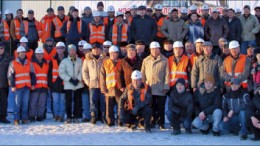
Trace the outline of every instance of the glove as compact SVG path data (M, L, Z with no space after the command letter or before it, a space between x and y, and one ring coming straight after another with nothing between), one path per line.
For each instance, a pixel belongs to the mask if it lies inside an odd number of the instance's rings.
M77 86L77 85L79 81L76 79L75 80L71 78L69 81L75 86Z
M132 111L133 116L134 115L137 115L138 109L138 107L135 107Z

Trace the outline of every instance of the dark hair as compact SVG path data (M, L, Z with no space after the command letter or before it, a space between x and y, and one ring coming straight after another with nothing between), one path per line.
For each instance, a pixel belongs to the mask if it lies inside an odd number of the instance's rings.
M235 10L231 8L230 7L229 11L233 11L235 14Z
M23 12L23 10L21 9L17 9L16 13L17 12L19 11Z
M190 17L194 14L196 14L198 18L202 17L196 12L193 12L189 14L189 18L192 18Z

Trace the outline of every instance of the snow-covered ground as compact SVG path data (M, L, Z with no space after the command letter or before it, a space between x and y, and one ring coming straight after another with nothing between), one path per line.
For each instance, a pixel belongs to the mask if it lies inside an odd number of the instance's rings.
M66 124L53 122L51 119L51 115L48 115L48 119L43 122L38 122L32 123L25 125L14 126L13 124L6 125L0 124L0 145L260 145L260 142L256 142L249 140L241 141L238 136L228 135L223 135L220 137L213 137L211 133L208 135L203 135L197 130L193 130L193 134L189 135L182 131L183 134L176 136L171 135L171 130L167 129L163 131L159 131L157 128L153 129L151 134L146 134L143 130L139 129L135 131L130 130L124 127L113 127L111 128L104 125L99 122L95 126L89 123L85 123L65 125ZM12 120L12 115L9 115L7 119ZM170 128L168 124L166 128ZM248 137L251 138L252 134Z

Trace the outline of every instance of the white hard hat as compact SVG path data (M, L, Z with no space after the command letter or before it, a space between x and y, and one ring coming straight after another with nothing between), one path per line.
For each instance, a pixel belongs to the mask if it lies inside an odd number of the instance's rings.
M231 49L236 48L240 46L238 42L238 41L233 40L233 42L232 40L229 44L229 49Z
M135 5L131 5L130 9L137 9L137 5L133 4Z
M205 42L202 38L198 38L195 42L196 43L204 43Z
M206 4L204 4L201 9L204 10L208 10L209 8L210 7Z
M131 75L131 79L142 79L142 73L140 71L136 70L134 71L133 71Z
M107 12L114 12L115 10L114 6L108 6L107 8Z
M184 47L182 42L180 41L175 41L173 45L173 48L182 47Z
M105 46L111 46L112 44L112 42L110 41L106 41L102 44Z
M5 16L7 14L11 14L12 12L8 9L5 10Z
M88 50L93 48L92 47L89 43L85 43L83 47L84 50Z
M25 37L21 37L20 41L18 42L23 42L28 43L28 39Z
M93 11L92 13L93 17L96 17L101 16L101 13L98 11Z
M189 8L190 11L194 11L197 10L197 6L193 4L193 6L192 4Z
M44 51L42 47L38 47L37 49L36 47L35 54L39 54L44 53Z
M82 40L78 42L79 43L77 44L82 46L87 43L85 40Z
M65 44L62 42L58 42L56 45L56 47L65 47Z
M26 50L23 46L19 46L17 49L17 53L24 52L26 52Z
M235 13L241 13L243 12L239 9L241 8L235 8Z
M182 7L181 9L181 13L186 14L188 13L188 11L186 7Z
M121 16L123 16L124 18L124 16L123 12L119 11L116 12L116 17Z
M153 48L160 48L160 44L158 42L154 41L150 43L150 49Z
M154 7L154 9L158 10L162 10L163 9L163 5L161 4L156 4Z
M114 52L119 52L119 50L117 46L113 45L109 48L109 53Z
M212 13L217 12L218 14L219 10L217 8L213 8L212 11Z

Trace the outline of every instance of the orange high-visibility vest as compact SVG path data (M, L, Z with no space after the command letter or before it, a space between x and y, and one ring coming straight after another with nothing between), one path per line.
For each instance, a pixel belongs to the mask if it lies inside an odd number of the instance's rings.
M53 83L56 82L57 79L59 75L58 68L59 67L58 63L56 59L52 59L52 81Z
M224 69L227 73L229 75L233 77L237 77L244 72L244 70L246 62L246 57L247 59L246 55L240 54L237 62L234 68L234 71L232 68L232 64L233 58L230 56L226 57L226 58L223 63L224 67ZM248 84L247 85L247 80L243 80L241 84L243 88L247 88ZM231 82L225 82L226 87L227 86L231 86Z
M37 63L33 62L33 64L36 76L36 83L35 88L48 88L48 77L47 79L49 65L47 64L49 63L43 63L43 65L41 68Z
M15 18L14 21L15 33L15 37L18 39L22 38L21 37L20 33L21 23L18 18Z
M170 85L171 87L175 85L177 80L180 78L183 78L186 82L186 86L188 83L188 78L187 69L189 61L189 58L185 55L183 55L177 65L174 61L175 57L173 56L169 57L168 61L169 61L170 78Z
M54 47L50 53L48 55L48 53L44 48L44 59L48 62L54 58L56 54L57 51L55 47Z
M165 17L161 17L157 22L157 28L158 30L156 35L158 36L156 37L165 38L164 34L161 32L161 28L163 24L166 19Z
M131 90L131 84L127 86L128 92L128 102L127 100L128 105L128 109L126 110L133 110L134 104L133 106L133 102L134 96L133 97L134 90ZM141 89L140 96L140 101L143 102L145 101L145 96L147 92L148 88L148 87L147 83L143 89Z
M13 66L15 74L15 88L18 89L26 87L30 88L31 86L30 67L31 69L30 62L28 61L23 65L19 62L15 60L11 63L13 63Z
M112 37L112 41L114 45L117 45L118 44L117 39L118 41L118 27L115 23L113 26ZM120 32L122 32L121 37L121 42L127 42L128 36L127 37L128 25L126 24L122 24L122 28L121 26L122 31Z
M103 21L104 25L108 25L109 20L108 16L104 17L103 16ZM116 23L116 18L114 17L113 21L114 21L113 25L114 24Z
M4 40L6 41L10 40L10 31L9 33L10 28L6 20L3 20L4 28L4 33L3 31L4 35Z
M34 22L37 30L38 32L38 34L39 38L40 38L42 34L41 27L40 23L36 20ZM25 30L24 30L27 37L29 28L28 21L24 20L26 21L23 21L24 27Z
M193 67L193 65L194 65L197 58L197 56L193 53L190 57L191 66Z
M53 19L53 23L55 28L54 35L55 38L62 36L61 30L60 32L62 25L63 27L63 23L67 20L68 20L68 17L66 16L64 16L64 21L62 22L59 18L58 16Z
M103 43L105 40L105 26L103 25L95 26L90 23L89 24L90 35L89 40L90 44L92 44L96 42L103 44Z
M118 67L120 66L121 62L121 60L118 60L117 65L116 63L115 67L111 59L108 59L104 61L104 65L106 74L106 85L107 89L109 89L117 86L118 82L117 79L117 75Z
M206 19L205 18L201 18L201 21L203 28L206 22Z
M51 26L52 20L53 20L55 16L51 16L51 17L44 16L42 19L40 25L41 23L42 32L41 39L44 44L46 40L50 37L51 31Z
M79 35L82 31L82 21L80 20L81 21L77 21L77 26ZM67 23L67 35L69 33L71 24L71 21L68 20Z
M133 16L129 16L127 20L129 27L131 25L133 18Z
M31 61L32 57L34 53L35 52L31 49L28 49L30 50L26 52L26 59L29 61ZM15 58L19 57L18 56L17 50L15 50L14 53Z

